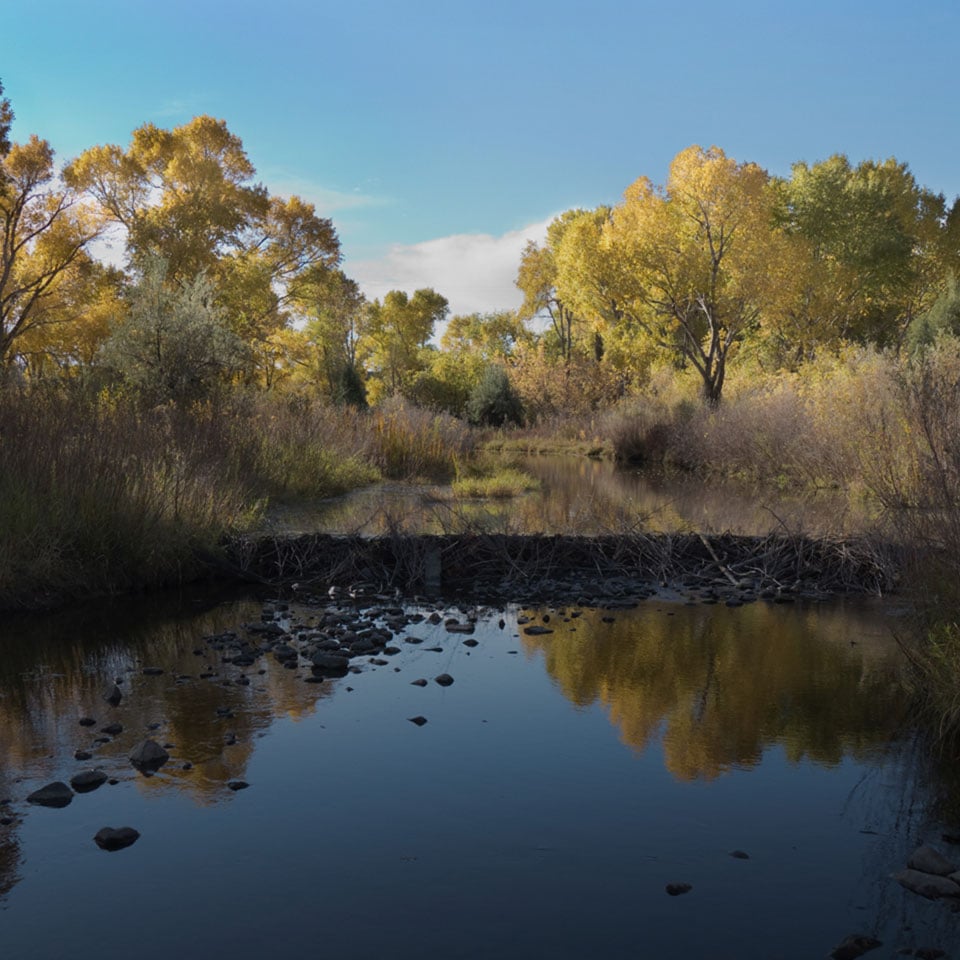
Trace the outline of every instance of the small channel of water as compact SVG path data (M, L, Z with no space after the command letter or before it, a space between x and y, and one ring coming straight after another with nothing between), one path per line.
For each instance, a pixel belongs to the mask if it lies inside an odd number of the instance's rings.
M0 797L5 825L0 827L0 927L4 958L226 956L237 958L326 955L341 958L821 957L850 933L871 933L884 941L883 957L907 947L960 948L957 921L944 905L916 898L890 879L920 839L941 845L932 782L916 757L890 608L874 602L709 607L650 600L631 610L440 607L441 618L477 619L470 638L425 620L405 626L394 638L399 654L354 660L359 672L316 684L305 661L286 667L270 654L245 667L224 663L203 637L261 620L261 600L199 596L127 602L8 622L0 633ZM96 764L116 780L56 810L24 803L31 790ZM152 777L137 773L126 759L134 744L149 735L170 746L171 760ZM130 825L142 833L132 848L100 851L91 838L102 827ZM310 625L324 610L294 606L280 623ZM100 696L113 677L121 678L124 700L113 709ZM123 732L94 744L109 721L121 722ZM685 896L666 895L671 882L693 884ZM93 761L75 761L76 749L91 749ZM445 688L432 679L444 672L455 680Z
M346 496L294 507L274 506L267 518L267 527L281 534L316 531L374 535L399 531L414 533L454 533L476 528L509 533L710 532L762 535L774 530L811 535L843 535L861 533L876 523L867 506L832 490L792 495L733 481L705 480L686 474L624 468L606 460L551 456L534 456L521 459L521 468L540 480L540 490L512 499L477 501L453 499L445 487L384 484L356 491Z

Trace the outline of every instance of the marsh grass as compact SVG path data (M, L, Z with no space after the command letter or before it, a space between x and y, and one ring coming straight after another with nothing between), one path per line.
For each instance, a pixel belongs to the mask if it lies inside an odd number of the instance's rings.
M515 497L539 489L540 483L537 479L519 469L510 466L494 467L489 473L462 476L453 481L451 488L455 497L471 499L484 499L488 498L499 499Z
M374 460L387 478L405 480L448 481L457 475L458 465L472 456L476 442L476 435L466 424L444 413L437 413L419 408L398 399L387 403L372 415L372 439Z

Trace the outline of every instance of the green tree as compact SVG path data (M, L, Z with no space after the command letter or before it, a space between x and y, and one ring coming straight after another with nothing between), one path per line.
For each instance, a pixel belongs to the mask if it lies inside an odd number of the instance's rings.
M482 378L471 393L466 408L467 416L471 423L496 427L501 427L508 423L522 425L524 418L523 406L519 396L511 385L507 371L500 366L492 365L486 369Z
M865 161L854 168L842 154L816 164L795 163L790 179L779 184L778 220L791 242L792 283L783 288L791 294L771 316L767 333L777 338L779 352L802 360L821 345L834 346L846 340L899 346L915 317L927 309L942 291L955 245L948 229L945 199L919 186L906 166L892 158L882 162Z
M376 300L368 304L363 317L358 354L379 386L377 400L383 395L401 395L414 374L426 367L425 347L437 324L445 319L448 308L448 301L434 290L426 288L415 291L412 297L401 291L389 291L382 301Z
M249 349L229 327L216 303L212 284L202 275L184 283L170 282L164 261L158 260L147 261L141 280L131 291L128 314L103 345L98 358L101 364L139 392L148 403L171 401L186 403L206 399L238 373L249 360Z

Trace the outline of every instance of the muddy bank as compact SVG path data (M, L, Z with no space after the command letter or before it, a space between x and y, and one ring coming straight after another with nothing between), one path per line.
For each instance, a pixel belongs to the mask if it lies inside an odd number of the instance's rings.
M897 550L864 540L816 539L775 535L760 537L657 534L595 537L491 534L364 537L316 534L293 537L235 538L226 545L222 572L256 581L363 595L387 591L407 595L468 594L477 600L495 597L597 601L670 590L707 602L747 602L758 599L787 601L797 596L819 598L840 593L887 593L898 583Z

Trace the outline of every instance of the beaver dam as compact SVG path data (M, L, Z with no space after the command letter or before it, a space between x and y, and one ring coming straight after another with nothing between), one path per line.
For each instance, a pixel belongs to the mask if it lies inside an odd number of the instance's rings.
M233 575L269 584L296 584L301 589L326 589L333 595L347 591L357 595L390 592L401 595L468 594L476 599L546 600L558 598L585 603L629 599L668 589L705 603L722 601L732 605L763 599L786 602L795 597L823 598L838 593L887 593L898 581L899 556L896 548L867 540L812 538L774 534L758 536L675 534L583 536L481 534L399 535L376 537L318 534L289 537L235 538L226 545L226 570Z

